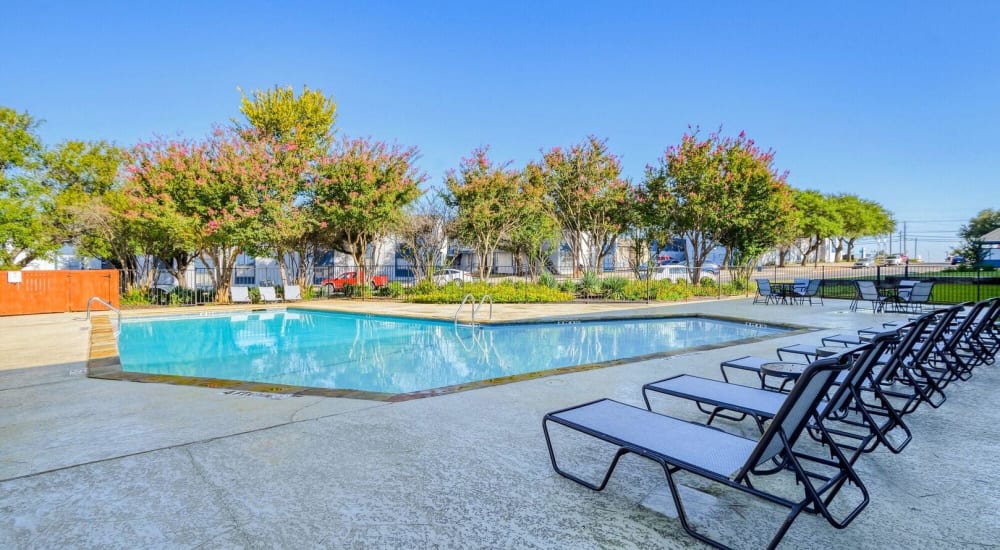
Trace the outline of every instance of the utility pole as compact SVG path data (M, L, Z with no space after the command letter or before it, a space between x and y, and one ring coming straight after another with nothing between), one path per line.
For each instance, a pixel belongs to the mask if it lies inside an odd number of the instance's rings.
M903 231L901 240L902 246L902 253L905 257L907 254L907 249L906 245L907 241L907 223L905 220L903 223Z

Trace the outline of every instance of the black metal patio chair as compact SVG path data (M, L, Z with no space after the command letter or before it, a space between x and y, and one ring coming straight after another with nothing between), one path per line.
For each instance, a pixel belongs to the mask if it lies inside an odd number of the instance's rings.
M782 539L798 515L804 511L821 515L835 528L845 528L868 505L868 491L824 426L818 406L838 375L849 366L849 357L844 356L818 360L807 367L763 434L757 440L727 433L701 424L689 422L608 399L595 401L546 414L543 420L543 429L552 466L560 475L596 491L604 490L621 456L632 453L659 463L665 475L682 528L691 536L715 547L724 548L724 544L693 525L683 504L675 475L683 471L784 507L790 510L767 546L773 549ZM592 482L565 470L559 465L550 434L550 425L556 425L599 439L617 448L601 481ZM825 458L802 453L797 448L802 433L811 422L818 436L829 448L829 457ZM861 498L837 509L848 510L838 517L829 507L848 482L856 488ZM778 483L765 486L755 481L760 478L772 479Z
M817 299L822 306L823 304L823 299L819 292L822 281L821 279L810 279L804 287L797 287L794 291L793 298L800 303L804 303L807 299L811 307L813 304L813 300Z
M857 293L855 298L851 305L851 310L856 310L860 301L870 301L874 313L883 311L886 298L879 294L877 287L873 281L863 280L855 281Z
M762 303L767 304L773 302L777 303L782 298L779 294L774 292L771 287L769 279L757 278L755 281L757 285L757 293L754 298L753 304Z

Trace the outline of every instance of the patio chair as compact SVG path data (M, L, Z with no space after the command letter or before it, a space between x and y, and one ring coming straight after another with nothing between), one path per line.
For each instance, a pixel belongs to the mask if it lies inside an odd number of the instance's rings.
M916 313L922 310L923 306L929 302L934 284L933 282L922 281L924 282L917 282L903 294L903 287L900 287L899 294L899 305L908 311Z
M872 304L873 313L881 312L884 308L885 298L880 295L873 281L863 280L855 281L857 292L856 296L851 306L851 310L856 310L857 306L860 301L868 301Z
M797 293L802 292L804 293L809 283L810 279L806 278L794 278L792 288L793 295Z
M823 305L822 297L819 294L820 285L822 281L819 279L810 279L804 286L800 287L796 284L793 294L793 298L801 304L808 300L810 305L813 305L813 300L814 298L818 299L820 304Z
M851 356L853 361L849 371L838 384L830 399L819 404L829 410L819 411L829 419L837 421L838 430L828 424L827 428L843 449L850 452L849 461L853 464L862 453L871 452L881 443L894 453L900 452L912 440L912 434L896 410L891 408L878 386L865 387L873 369L885 352L900 339L899 331L888 331L876 336L872 341L853 348L845 348L842 353ZM710 426L717 417L739 421L749 416L754 419L760 432L764 431L765 422L773 418L788 394L732 384L685 374L643 385L643 394L647 409L653 410L649 398L651 393L676 397L693 401L701 412L709 415L706 424ZM879 409L870 410L864 406L862 391L874 391L881 401ZM893 442L888 435L897 428L903 433L902 442ZM725 412L735 412L741 416L729 416Z
M234 286L230 288L230 295L231 303L244 303L248 304L252 302L249 293L249 287L244 287Z
M754 299L753 303L764 303L765 305L773 301L776 303L780 300L781 296L771 289L770 280L761 278L755 280L758 292Z
M901 280L898 285L897 292L898 298L902 301L906 301L913 290L915 286L920 281L910 280Z
M777 546L798 515L804 511L821 515L835 528L845 528L868 505L869 497L867 489L826 429L818 407L837 375L848 367L848 357L820 359L808 366L761 436L757 440L727 433L701 424L689 422L608 399L603 399L546 414L543 419L543 429L552 467L560 475L596 491L604 490L621 456L631 453L650 459L662 467L682 528L694 538L717 547L725 547L723 543L704 533L689 521L675 477L682 470L718 484L787 508L789 512L769 543L769 549ZM549 430L553 424L599 439L618 448L600 482L592 482L563 469L558 462ZM817 436L828 446L828 457L818 457L799 452L799 437L811 421ZM845 512L838 517L830 508L834 499L849 482L862 496L856 501L836 508ZM757 483L764 477L773 479L776 483Z
M266 304L267 303L275 303L280 301L276 294L276 289L272 286L259 286L258 290L260 294L261 301Z
M301 287L298 285L286 285L284 288L284 299L286 302L291 301L297 301L302 299L301 292Z

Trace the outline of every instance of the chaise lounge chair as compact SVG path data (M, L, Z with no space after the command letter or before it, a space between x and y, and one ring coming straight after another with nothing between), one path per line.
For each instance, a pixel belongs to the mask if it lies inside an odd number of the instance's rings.
M882 394L880 386L867 384L877 363L885 352L900 339L898 331L888 331L876 336L871 342L852 348L844 348L843 354L853 357L850 369L837 386L831 398L819 405L827 410L821 412L827 419L836 421L836 428L829 422L826 427L845 451L851 452L848 458L852 465L862 453L872 452L880 442L894 453L900 452L912 439L911 433L898 412L890 406L888 398ZM685 374L643 385L643 393L647 409L652 410L650 395L665 395L693 401L699 410L709 415L706 424L710 425L717 417L740 422L749 415L763 433L765 422L773 418L787 397L785 393L737 385ZM864 392L871 392L877 400L877 407L865 406ZM894 442L888 436L897 428L903 435L902 441ZM734 412L740 416L730 416L726 412Z
M238 303L244 303L248 304L251 303L251 300L248 287L242 287L234 286L230 288L230 295L231 303L237 304Z
M608 399L600 400L545 414L543 428L552 466L560 475L596 491L604 490L621 456L631 453L653 460L661 465L671 492L681 526L692 537L716 547L724 547L723 543L706 534L689 521L675 477L676 472L684 471L787 508L789 512L767 546L776 547L801 511L818 513L836 528L846 527L868 504L869 496L866 488L824 426L818 407L837 375L848 367L847 355L818 360L807 367L760 438L756 440L734 435L700 424L689 422ZM604 441L618 448L601 482L590 482L560 467L552 443L550 425L558 425ZM810 421L816 437L828 444L829 458L823 458L801 453L795 447ZM837 509L848 510L838 518L828 506L848 482L861 493L860 501ZM776 481L776 485L756 483L765 476ZM764 488L783 489L782 495ZM799 496L784 496L786 491L792 491Z
M302 299L301 292L301 287L298 285L286 285L284 288L284 299L286 302L291 301L297 301Z
M258 290L260 294L261 301L266 304L269 303L275 303L281 300L277 297L275 287L271 286L259 286Z

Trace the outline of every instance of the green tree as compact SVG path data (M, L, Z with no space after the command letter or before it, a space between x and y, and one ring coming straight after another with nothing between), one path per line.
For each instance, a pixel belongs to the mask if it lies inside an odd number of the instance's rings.
M875 201L866 200L850 194L841 194L831 198L833 207L837 212L842 222L842 234L835 237L836 244L834 261L840 261L842 252L846 251L846 258L852 257L854 244L859 238L890 233L895 230L895 222L891 214Z
M246 121L234 121L235 126L247 140L262 136L277 143L289 144L280 154L294 156L303 167L296 192L289 196L289 202L271 213L282 218L280 231L274 231L272 235L276 240L264 244L270 254L276 256L283 282L294 280L300 285L304 285L321 246L319 229L320 221L309 217L311 212L305 201L316 167L324 157L328 156L333 142L336 107L335 101L318 90L311 90L305 86L298 96L292 87L277 87L267 90L256 90L249 95L242 93L240 110ZM297 256L290 262L290 255Z
M510 168L510 162L496 164L488 158L488 147L474 150L471 157L462 159L458 170L450 170L444 179L448 192L446 200L449 206L456 209L455 230L460 240L473 248L477 254L480 279L484 278L491 272L494 252L505 239L509 239L521 220L524 209L520 195L525 183L524 172Z
M310 189L311 218L319 221L322 233L333 248L350 255L369 284L373 275L368 268L375 265L380 255L380 247L387 236L398 228L403 218L404 208L420 196L419 184L427 177L414 166L418 153L417 148L403 148L397 145L390 146L380 141L344 138L332 157L322 160L316 168L316 177Z
M800 251L802 255L801 265L805 267L809 254L813 254L814 264L818 263L818 251L824 240L843 233L842 220L832 198L817 191L811 190L795 190L794 199L795 208L801 213L801 219L799 227Z
M193 245L204 262L211 267L210 273L220 301L226 302L236 259L244 251L252 254L262 252L263 243L273 242L286 228L283 210L297 191L302 168L297 156L281 154L292 146L260 135L248 140L241 133L219 129L205 142L163 141L138 145L133 152L134 161L129 172L129 188L137 216L151 222L146 228L161 234L174 232L177 236L164 243L167 250Z
M518 197L519 215L520 220L505 236L501 245L513 252L515 272L526 272L531 279L536 279L542 273L548 254L559 244L560 227L557 219L545 199L545 189L539 178L530 176L526 173L534 168L529 165L521 180L522 186ZM522 258L525 264L521 266Z
M545 152L538 169L531 171L540 177L550 203L570 248L575 271L581 267L591 270L596 269L613 248L618 238L627 228L630 187L621 177L621 165L618 158L610 153L605 141L590 135L586 140L567 149L557 147Z
M700 280L700 267L714 247L725 246L727 253L727 263L731 258L744 280L763 252L780 243L789 224L794 222L789 191L784 174L778 175L773 167L773 151L763 151L743 133L734 138L712 133L702 140L696 131L683 136L680 144L668 148L657 166L647 167L645 183L645 210L649 225L661 234L673 233L683 236L692 246L694 267L691 279L696 282Z
M780 244L788 235L788 227L798 224L798 214L793 207L793 192L786 182L787 173L778 173L773 165L774 157L773 150L764 151L742 132L737 138L724 140L722 151L722 178L727 190L727 206L732 212L724 218L718 241L726 248L726 259L724 263L733 267L738 282L743 285L747 284L752 271L764 253Z
M310 157L317 153L325 153L332 142L336 117L336 102L318 90L310 90L306 85L298 96L292 86L282 87L277 86L268 90L255 90L249 96L241 91L240 111L244 116L247 122L233 121L237 128L244 131L251 129L260 134L280 143L292 143L296 146L292 150Z
M40 122L26 112L18 112L8 107L0 106L0 269L20 269L35 259L55 250L62 244L58 233L48 219L54 208L52 197L38 175L44 149L36 131Z
M119 200L115 195L121 188L120 172L125 160L125 150L103 141L89 142L70 140L46 152L42 155L44 170L42 174L44 184L53 196L54 206L50 221L57 230L64 242L71 242L76 246L78 255L109 259L120 268L133 270L137 268L138 262L133 244L129 242L128 231L114 206Z
M959 235L963 240L963 245L957 251L975 265L982 263L986 256L986 251L983 247L982 237L988 233L1000 227L1000 211L989 208L982 210L965 225L960 228Z

